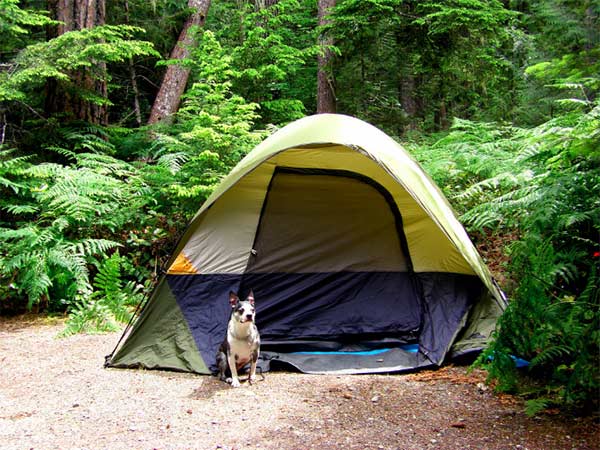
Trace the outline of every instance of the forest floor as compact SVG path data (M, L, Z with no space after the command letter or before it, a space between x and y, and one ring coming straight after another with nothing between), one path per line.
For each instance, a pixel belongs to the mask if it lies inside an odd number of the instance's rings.
M234 389L212 377L170 372L103 369L104 356L112 350L119 337L117 333L56 338L64 325L62 320L26 316L12 319L0 318L0 448L5 449L402 449L600 449L600 425L592 417L574 418L547 413L533 418L525 416L521 402L509 396L498 395L484 385L485 375L482 371L467 372L465 367L450 367L407 375L320 376L281 372L266 373L264 381Z

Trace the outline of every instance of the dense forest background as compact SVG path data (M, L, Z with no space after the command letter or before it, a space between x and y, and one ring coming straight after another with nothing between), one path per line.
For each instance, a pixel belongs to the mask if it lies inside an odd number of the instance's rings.
M566 408L597 408L600 385L600 103L600 2L596 0L265 0L261 1L153 0L0 0L0 313L29 310L69 313L65 334L81 331L118 329L149 289L185 226L215 185L250 149L276 129L302 116L329 111L353 115L372 123L404 144L442 188L511 299L492 346L482 357L499 389L526 395L531 414L558 403ZM515 371L512 354L531 361L526 374Z

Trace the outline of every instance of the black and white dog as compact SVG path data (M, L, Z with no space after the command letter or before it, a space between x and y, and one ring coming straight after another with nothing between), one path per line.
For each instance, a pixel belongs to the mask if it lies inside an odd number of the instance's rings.
M251 290L246 299L242 302L235 292L230 292L230 303L232 311L228 324L226 336L217 353L216 362L219 372L219 378L223 381L230 382L233 387L239 387L240 383L237 372L250 362L250 370L249 381L251 385L256 379L256 367L260 349L260 336L255 321L254 295ZM231 374L231 378L227 378L226 374Z

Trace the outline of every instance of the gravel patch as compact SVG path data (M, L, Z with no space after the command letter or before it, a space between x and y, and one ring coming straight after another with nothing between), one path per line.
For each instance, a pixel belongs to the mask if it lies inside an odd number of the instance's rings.
M13 319L0 318L0 449L354 449L563 449L576 450L599 449L600 427L593 418L573 418L547 414L532 418L525 417L522 404L512 397L494 394L484 383L485 375L481 370L468 373L465 367L451 367L408 375L375 375L327 376L280 372L266 373L263 381L233 389L212 377L161 371L103 369L104 355L110 352L118 340L119 333L56 338L64 325L62 321L27 316Z

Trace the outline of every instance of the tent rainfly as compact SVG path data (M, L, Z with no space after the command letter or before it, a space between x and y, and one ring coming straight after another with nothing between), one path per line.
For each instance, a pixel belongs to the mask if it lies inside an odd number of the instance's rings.
M307 373L361 373L396 372L442 364L446 359L482 350L507 302L441 191L398 143L376 128L355 118L341 115L323 114L303 118L282 128L251 151L220 183L192 220L153 293L106 362L108 367L136 367L179 370L209 375L214 369L215 353L224 336L229 315L228 293L232 290L244 297L251 288L256 296L257 324L261 333L263 370L285 363Z

